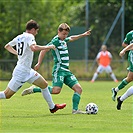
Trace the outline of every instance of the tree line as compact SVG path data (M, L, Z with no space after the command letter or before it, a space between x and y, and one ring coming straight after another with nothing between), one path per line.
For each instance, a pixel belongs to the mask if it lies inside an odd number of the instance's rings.
M17 35L25 31L25 25L28 20L33 19L39 23L40 27L39 33L36 38L38 44L43 45L50 41L53 36L57 34L57 29L59 24L63 22L67 23L72 27L77 27L75 26L81 27L85 26L86 22L85 18L86 0L51 0L53 1L45 0L1 0L0 3L0 59L15 59L16 57L5 50L4 49L4 45L14 38ZM91 38L89 36L89 59L94 59L104 40L106 35L112 24L121 6L122 2L121 0L89 0L89 25L92 30ZM107 43L108 47L116 58L118 58L118 52L121 48L121 19L119 19ZM133 4L132 0L125 0L125 34L131 30L133 26ZM36 54L35 57L36 59Z

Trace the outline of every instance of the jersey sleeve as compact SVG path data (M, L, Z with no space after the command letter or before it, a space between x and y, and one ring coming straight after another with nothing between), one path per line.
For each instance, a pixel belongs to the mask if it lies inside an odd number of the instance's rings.
M101 52L99 52L96 57L96 59L99 59L101 54Z
M59 43L59 41L56 37L56 39L51 39L53 40L46 45L55 45L55 47L58 47Z
M129 44L130 44L131 38L132 38L132 34L129 33L131 32L127 33L127 34L124 40L124 43Z
M108 51L108 55L111 59L112 58L112 54Z
M17 41L15 37L13 40L8 43L10 46L15 46L17 43Z
M35 38L31 33L28 37L28 45L31 46L31 45L36 44Z
M66 42L70 41L71 37L67 37L66 39L65 37L65 42Z
M47 45L46 43L46 46L53 45L52 41L51 43L50 41Z

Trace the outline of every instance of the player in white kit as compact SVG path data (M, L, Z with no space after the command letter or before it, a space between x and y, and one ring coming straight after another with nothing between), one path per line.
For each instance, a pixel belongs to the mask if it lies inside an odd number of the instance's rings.
M26 27L26 32L23 33L14 38L14 39L7 44L5 45L5 49L6 49L11 53L17 55L18 59L16 67L14 69L11 80L9 82L7 88L3 91L0 92L0 99L8 99L12 97L22 86L25 82L31 83L41 88L42 94L44 98L47 102L49 106L50 112L53 113L57 111L58 109L62 109L66 106L65 102L64 104L54 104L54 103L47 87L48 87L48 84L46 80L37 72L31 68L31 64L32 65L34 51L47 50L51 49L55 49L55 47L54 45L46 46L41 46L36 44L35 37L38 32L39 28L39 26L36 21L32 20L31 20L27 22ZM15 50L13 46L17 46Z

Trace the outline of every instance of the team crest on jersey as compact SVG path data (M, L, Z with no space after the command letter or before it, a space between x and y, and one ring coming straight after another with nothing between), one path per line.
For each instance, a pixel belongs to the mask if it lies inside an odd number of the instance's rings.
M60 41L61 45L57 47L60 49L66 49L67 47L67 43L64 41Z

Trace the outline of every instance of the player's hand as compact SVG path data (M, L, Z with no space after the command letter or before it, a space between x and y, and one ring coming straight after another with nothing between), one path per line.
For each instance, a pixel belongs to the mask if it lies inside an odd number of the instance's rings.
M91 34L91 30L90 29L84 33L84 36L90 35Z
M119 57L120 55L122 57L125 53L125 51L123 50L119 53Z
M36 71L40 68L40 64L38 63L34 66L34 70L36 70Z

